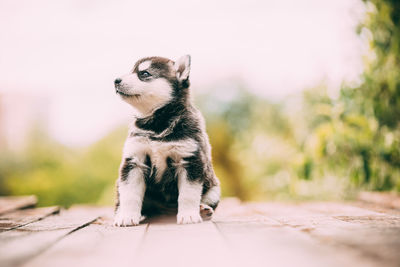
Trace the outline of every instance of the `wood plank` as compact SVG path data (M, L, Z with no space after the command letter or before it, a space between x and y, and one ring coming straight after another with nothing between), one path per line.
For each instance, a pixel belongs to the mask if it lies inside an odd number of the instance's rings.
M146 232L147 224L143 224L133 227L116 227L112 226L113 214L112 207L105 210L101 219L90 225L65 237L45 252L34 258L23 265L25 267L51 267L90 266L103 267L116 266L120 267L129 266L136 266L137 260L136 253Z
M367 202L359 201L355 201L357 202L352 202L351 205L354 206L369 210L385 214L390 215L400 216L400 209L395 209L386 207L379 204Z
M381 212L372 211L361 207L357 207L347 203L318 203L305 203L300 206L304 209L317 213L312 220L312 228L309 229L309 233L314 237L326 243L328 243L358 252L363 258L367 258L378 265L393 266L397 266L400 262L400 216ZM301 224L305 226L310 225L310 217L305 220L292 220L292 223Z
M239 202L231 199L229 203L226 202L221 204L222 211L217 211L213 220L222 234L226 239L235 253L239 257L238 262L245 266L353 266L362 262L366 266L375 266L368 261L363 262L362 258L350 253L343 253L330 246L322 244L309 235L307 231L299 231L299 225L304 221L302 227L310 227L310 223L309 218L322 217L314 211L311 211L297 205L288 203L237 203Z
M344 203L334 203L316 202L287 205L279 203L274 204L270 203L260 203L251 205L256 212L261 213L285 225L298 230L309 235L323 244L337 250L334 254L367 261L368 264L378 266L397 266L400 261L400 224L400 216L373 211L354 206Z
M40 220L48 216L58 213L60 209L57 205L52 207L47 207L31 209L26 209L13 211L0 216L0 233L6 231L18 228L26 225Z
M37 204L37 197L33 195L29 195L31 196L1 196L0 199L0 215L15 210L24 208L33 207Z
M225 237L234 251L239 257L238 261L243 266L275 266L290 267L295 266L299 267L324 266L378 266L353 255L349 253L343 253L328 246L324 245L301 232L286 226L279 226L281 227L272 226L262 222L231 222L217 222L218 228Z
M138 266L173 266L178 267L183 266L200 267L209 266L239 266L235 258L236 258L219 232L211 221L207 221L199 224L177 225L175 216L158 218L156 221L150 221L149 227L139 251L138 258Z
M365 202L379 205L393 209L400 209L400 195L394 193L382 192L362 192L358 194L358 199Z
M266 216L263 212L259 212L247 204L246 205L240 202L240 200L236 198L226 198L221 201L216 211L213 216L212 221L215 222L223 222L227 221L232 222L255 222L255 221L268 223L270 225L282 225L275 220L272 220Z
M351 203L343 202L308 202L299 204L301 208L315 212L321 214L332 216L369 216L384 215L384 213L373 211L360 207L355 206Z
M321 236L319 232L313 233L318 237L327 239L336 244L357 250L362 254L364 258L368 258L372 261L376 261L381 266L399 266L400 262L400 216L336 216L335 218L342 220L346 222L350 222L356 226L343 229L336 232L334 236L325 234Z
M65 211L61 211L59 215L55 215L47 217L42 220L32 223L10 231L4 232L0 235L0 264L2 267L15 266L20 265L29 259L43 252L65 236L86 226L97 219L99 215L99 209L79 208L75 208Z

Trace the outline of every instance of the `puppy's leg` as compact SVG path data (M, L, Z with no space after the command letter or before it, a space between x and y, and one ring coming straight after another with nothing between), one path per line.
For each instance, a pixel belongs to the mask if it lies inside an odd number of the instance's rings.
M120 176L117 182L118 184L119 206L117 207L114 222L114 226L123 226L138 225L141 219L141 215L142 203L145 191L145 187L144 173L147 166L141 162L138 158L125 158L121 165L120 172Z
M213 186L202 196L201 201L201 203L211 207L212 209L216 209L217 206L219 202L221 193L219 184Z
M211 218L219 202L220 198L220 187L218 183L217 185L213 186L203 195L201 199L200 210L202 216L206 218Z
M202 221L200 214L200 204L202 189L202 183L195 181L190 181L188 178L186 169L181 166L177 168L178 182L178 189L179 193L178 198L178 205L177 224L183 224L198 223Z

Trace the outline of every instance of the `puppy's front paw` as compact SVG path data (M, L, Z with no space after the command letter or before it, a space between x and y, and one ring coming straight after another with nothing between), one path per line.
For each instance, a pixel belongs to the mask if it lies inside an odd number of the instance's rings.
M212 216L214 212L213 208L207 205L202 203L201 205L200 203L200 212L201 216L207 219L211 219Z
M188 211L178 212L177 217L177 223L180 224L187 224L198 223L202 222L202 219L200 215L199 210L192 210L194 211L189 210Z
M143 217L142 217L140 213L137 213L118 211L115 216L114 221L114 226L118 226L122 227L127 226L135 226L139 224Z

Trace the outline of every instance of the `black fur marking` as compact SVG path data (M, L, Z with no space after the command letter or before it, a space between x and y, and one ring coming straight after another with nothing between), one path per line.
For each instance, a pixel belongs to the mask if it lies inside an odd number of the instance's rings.
M149 134L147 133L136 133L132 132L131 134L130 132L130 137L149 137Z
M120 177L121 181L126 181L130 172L131 171L135 168L140 168L143 172L144 177L148 176L151 171L151 161L149 156L147 154L145 160L144 164L143 164L133 161L133 159L128 157L127 159L126 157L120 171Z
M152 140L163 141L170 141L181 140L187 138L192 138L199 142L201 138L201 130L199 126L199 122L197 118L193 116L193 110L187 110L187 107L181 103L174 101L167 104L163 107L155 111L151 116L137 119L135 125L140 129L154 132L154 135L149 136ZM167 129L170 130L167 135L159 137L156 136ZM143 133L132 133L138 136L143 135ZM172 130L167 128L173 126Z
M116 199L114 212L115 210L115 213L118 209L120 205L120 197L119 190L118 181L116 184Z
M200 180L201 177L206 177L205 169L204 168L204 164L200 157L200 152L198 149L193 155L193 156L185 158L184 159L187 163L185 168L187 172L187 177L189 181L193 181Z
M129 173L133 168L137 167L137 164L135 162L131 162L132 158L125 158L124 163L121 168L121 173L120 177L121 181L126 181L128 177Z
M145 161L144 163L147 168L144 169L144 176L145 178L150 176L153 170L153 168L150 157L151 156L147 155L146 154Z

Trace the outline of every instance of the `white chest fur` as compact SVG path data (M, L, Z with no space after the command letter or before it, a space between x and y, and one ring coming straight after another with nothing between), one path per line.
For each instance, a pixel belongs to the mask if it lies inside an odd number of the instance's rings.
M134 137L129 137L126 141L124 146L123 155L124 158L135 158L143 162L146 156L150 156L153 167L154 165L157 169L157 173L156 180L160 180L167 166L167 158L171 158L175 164L180 165L184 164L184 158L192 156L194 152L198 149L197 143L192 139L187 139L179 141L164 142L151 140L150 138L142 136L138 136Z

